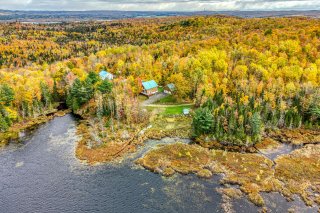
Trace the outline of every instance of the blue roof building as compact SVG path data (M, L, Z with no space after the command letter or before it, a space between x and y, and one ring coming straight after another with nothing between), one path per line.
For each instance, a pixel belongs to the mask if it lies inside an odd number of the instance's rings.
M99 75L102 80L108 79L109 80L113 80L114 77L113 74L110 73L104 70L100 72Z
M154 94L158 92L158 84L153 80L149 80L151 81L142 82L143 89L144 89L142 93L149 96Z
M142 82L142 84L144 88L144 89L148 90L153 88L157 88L158 86L158 84L153 80L150 81Z

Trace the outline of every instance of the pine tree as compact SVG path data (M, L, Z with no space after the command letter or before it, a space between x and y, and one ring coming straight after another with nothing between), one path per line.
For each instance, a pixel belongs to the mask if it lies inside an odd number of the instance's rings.
M52 94L52 98L54 102L59 102L60 100L60 99L59 95L56 81L54 81L53 90Z
M100 84L99 84L97 88L102 94L106 94L111 92L112 90L112 83L111 83L107 80L102 81Z
M251 120L250 124L251 128L251 132L252 140L253 142L257 142L261 140L261 135L263 126L260 114L257 112L255 112L252 116L250 120Z
M0 105L1 103L7 106L9 106L14 99L14 92L9 86L5 84L5 85L0 86Z
M0 132L2 132L6 131L9 127L9 126L5 118L0 111Z
M213 116L211 112L208 108L198 108L200 109L196 110L192 125L194 130L194 134L197 136L201 135L202 134L207 134L211 132L212 131L213 123Z
M49 87L45 83L41 82L40 84L41 92L41 99L46 108L49 108L50 107L52 98L51 95Z

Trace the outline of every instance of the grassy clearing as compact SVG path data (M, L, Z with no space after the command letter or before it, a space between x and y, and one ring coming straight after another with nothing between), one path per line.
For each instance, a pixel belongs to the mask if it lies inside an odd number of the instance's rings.
M167 96L161 99L154 103L157 104L177 104L177 100L174 96L170 95Z
M179 115L183 114L183 109L191 109L193 106L193 104L189 104L191 105L185 105L171 106L167 106L164 111L163 114L164 115Z
M191 134L191 124L192 120L190 117L184 116L175 117L175 118L164 117L158 116L160 117L157 117L151 122L152 128L148 129L145 134L150 139L160 139L164 137L172 137L189 138Z
M187 108L190 109L190 107L182 106L174 106L172 107L166 107L165 111L162 113L165 115L176 115L181 114L183 113L183 109Z
M155 114L160 114L165 116L176 115L182 115L183 113L183 109L192 109L193 105L194 104L189 104L191 105L175 105L169 106L165 105L161 106L162 105L156 106L147 106L146 109L150 112L158 112Z

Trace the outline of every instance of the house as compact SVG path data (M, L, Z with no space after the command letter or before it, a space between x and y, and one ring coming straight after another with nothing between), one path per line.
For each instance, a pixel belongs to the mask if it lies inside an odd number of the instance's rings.
M114 75L104 70L100 72L99 75L102 80L108 79L109 80L113 80L114 76Z
M142 82L142 85L143 89L142 94L149 96L156 94L158 91L158 84L153 80L149 80L151 81Z
M164 89L164 93L168 94L172 94L175 90L175 85L172 83L168 84L167 84Z

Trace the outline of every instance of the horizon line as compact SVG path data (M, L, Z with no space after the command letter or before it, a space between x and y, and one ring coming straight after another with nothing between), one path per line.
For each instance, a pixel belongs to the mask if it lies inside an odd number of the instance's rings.
M98 12L148 12L167 12L186 13L207 12L308 12L315 11L313 12L319 11L320 13L320 9L311 9L313 10L307 9L282 9L276 10L278 9L266 10L267 9L259 10L208 10L204 8L204 10L193 10L195 11L189 10L180 11L176 10L58 10L38 9L1 9L0 7L0 11L22 12Z

